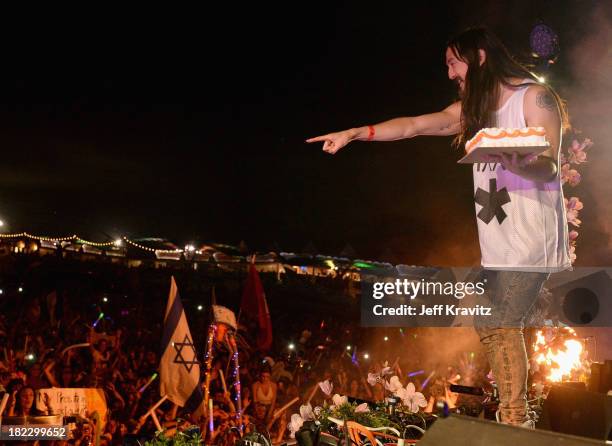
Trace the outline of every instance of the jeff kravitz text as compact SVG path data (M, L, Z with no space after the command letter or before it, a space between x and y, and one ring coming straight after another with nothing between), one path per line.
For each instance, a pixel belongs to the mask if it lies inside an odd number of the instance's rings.
M480 305L476 305L473 307L458 307L457 305L447 304L446 305L440 304L431 306L421 305L421 308L415 306L403 304L395 307L387 307L379 304L373 306L373 313L377 316L465 316L491 316L491 307L487 307Z

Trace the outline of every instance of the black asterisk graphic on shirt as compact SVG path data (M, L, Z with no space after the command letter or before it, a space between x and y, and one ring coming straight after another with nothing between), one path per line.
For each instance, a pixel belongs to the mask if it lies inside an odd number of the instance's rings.
M505 204L510 203L511 200L507 190L505 187L498 191L497 188L496 178L489 179L489 193L479 187L476 192L474 198L476 203L482 206L482 208L477 215L481 220L487 224L496 216L500 225L507 216L502 207Z

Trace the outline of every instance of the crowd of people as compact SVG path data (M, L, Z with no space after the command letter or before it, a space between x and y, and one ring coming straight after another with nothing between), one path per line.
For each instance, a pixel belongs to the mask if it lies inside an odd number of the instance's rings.
M50 388L102 388L107 409L106 418L83 412L72 419L72 438L66 441L77 446L93 443L98 436L101 446L112 446L153 437L157 429L154 419L144 414L159 400L159 347L163 328L162 316L168 293L170 273L175 275L184 301L199 358L203 357L207 326L210 321L205 308L199 312L194 298L206 277L193 275L193 271L131 270L109 264L84 263L32 258L2 259L0 277L3 293L0 297L0 395L9 394L4 416L32 416L59 413L47 397L37 398L38 390ZM238 406L229 353L221 348L216 350L210 377L209 394L213 402L214 432L209 431L209 413L177 407L167 400L156 409L158 418L167 435L180 431L197 430L213 444L234 444L240 419L247 429L269 434L274 442L281 442L288 434L287 425L291 417L308 398L314 406L329 397L317 389L318 382L329 381L333 386L333 392L361 400L380 401L385 396L382 384L371 385L366 382L368 372L381 369L384 361L389 361L404 382L411 371L411 379L419 388L432 369L438 371L424 391L427 397L434 395L449 377L459 373L440 358L430 363L430 370L420 370L427 362L427 331L412 330L362 329L344 305L324 304L327 313L282 317L288 310L280 307L287 297L278 295L293 290L286 281L303 281L302 287L312 287L312 278L287 278L284 283L276 283L276 277L262 277L273 315L274 347L264 353L249 345L249 334L240 331L240 353L241 413ZM216 283L218 303L238 302L242 277L228 276L208 277ZM486 375L486 367L478 354L460 367L466 384L478 384L474 381ZM57 278L58 268L73 273Z

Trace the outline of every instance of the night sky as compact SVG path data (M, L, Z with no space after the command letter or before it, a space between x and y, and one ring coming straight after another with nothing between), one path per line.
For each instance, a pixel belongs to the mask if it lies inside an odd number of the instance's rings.
M456 98L455 88L447 78L443 59L444 45L450 36L470 25L487 24L519 55L528 55L528 33L540 18L558 31L562 54L549 76L562 94L576 82L566 51L591 30L592 2L440 2L435 6L406 2L288 3L281 8L264 2L243 6L239 2L198 10L100 11L73 21L62 19L16 20L5 27L0 88L0 139L3 154L0 166L0 216L12 231L27 230L48 235L74 234L103 241L120 236L163 236L179 244L212 241L235 243L244 240L251 249L267 250L275 241L283 250L298 251L311 241L321 253L336 254L349 242L361 258L388 258L396 263L433 264L474 264L479 258L473 207L471 169L455 164L461 153L451 147L451 137L425 137L393 143L353 143L333 157L302 141L308 137L404 115L413 115L440 110ZM586 246L608 244L608 236L593 217L591 235L584 237Z

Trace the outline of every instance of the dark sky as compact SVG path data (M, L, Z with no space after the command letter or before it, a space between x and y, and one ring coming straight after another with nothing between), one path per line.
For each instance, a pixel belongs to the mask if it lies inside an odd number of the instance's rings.
M78 20L44 18L38 24L22 18L6 25L0 78L0 140L3 156L0 165L0 215L14 231L28 230L51 235L78 234L104 242L107 236L165 236L181 245L193 241L247 242L251 248L266 249L274 240L285 250L299 250L311 241L324 253L337 254L348 241L362 257L377 258L390 249L399 263L472 263L478 260L470 169L454 164L460 155L450 147L451 138L423 138L393 143L355 143L333 157L302 141L307 137L403 115L412 115L439 110L454 100L455 90L447 78L442 56L446 39L471 24L487 24L518 54L527 54L529 30L541 18L559 32L563 50L589 29L589 21L574 14L582 8L590 9L590 2L435 2L428 6L404 2L290 3L283 7L262 2L245 6L237 2L199 10L114 11L84 12ZM552 75L563 88L573 81L562 54Z

